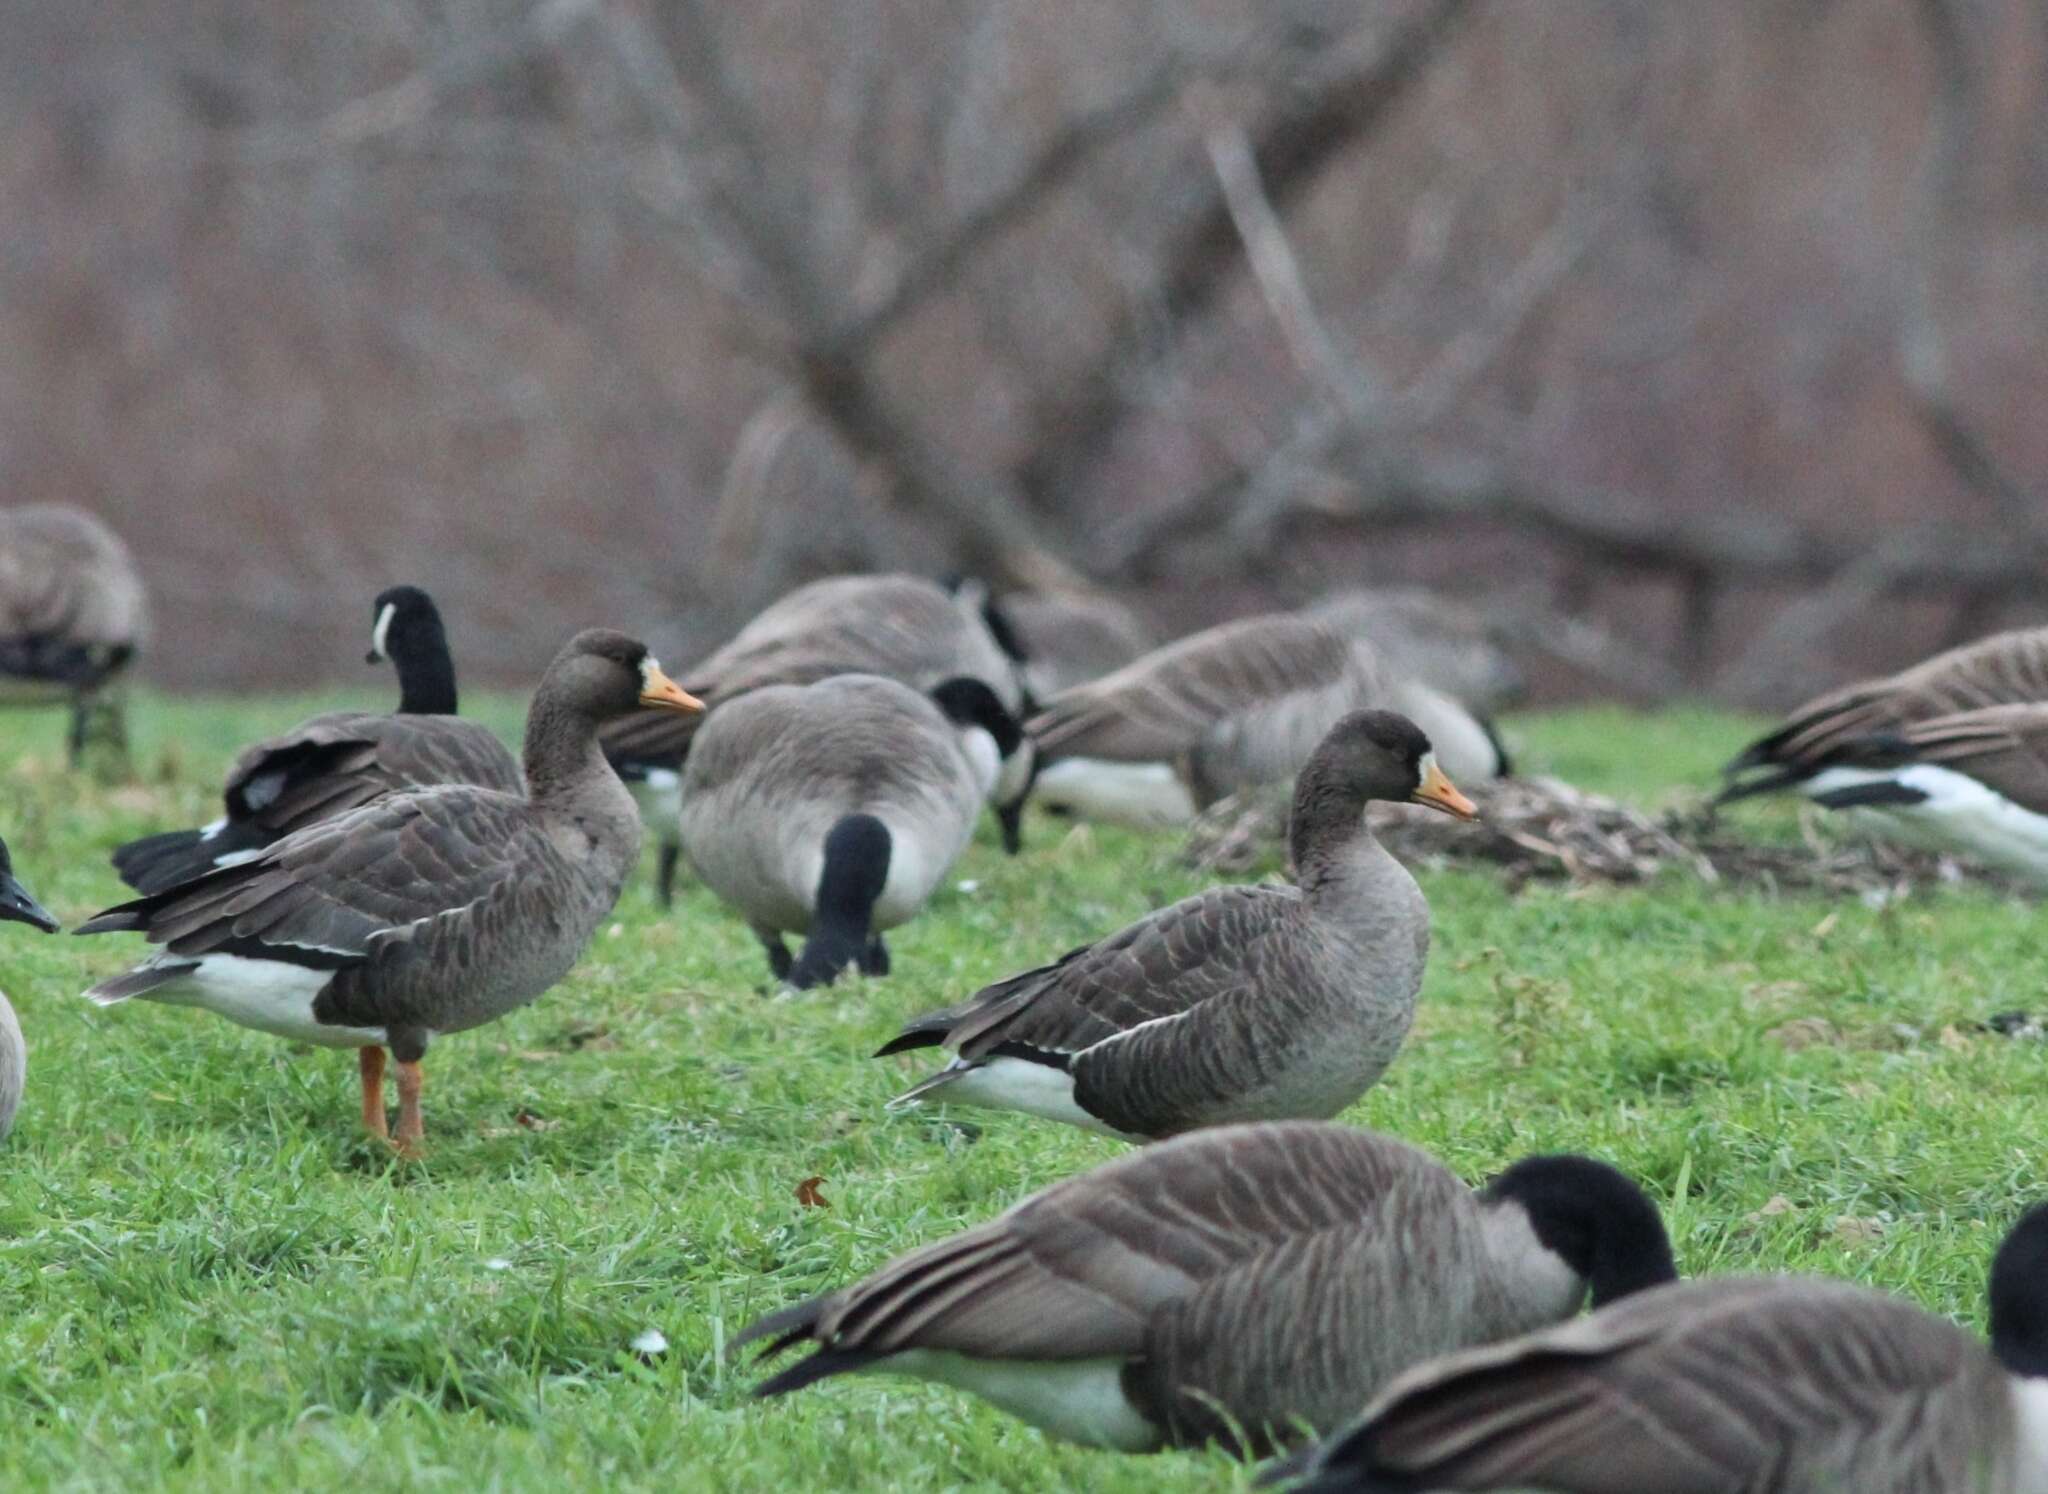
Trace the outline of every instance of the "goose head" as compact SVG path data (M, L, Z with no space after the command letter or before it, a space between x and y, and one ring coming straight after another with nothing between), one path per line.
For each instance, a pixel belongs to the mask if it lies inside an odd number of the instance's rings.
M35 900L13 875L10 855L4 842L0 842L0 920L20 921L51 934L59 929L58 922Z
M970 758L975 762L984 795L996 811L1002 827L1005 850L1015 855L1021 847L1021 816L1038 768L1035 744L1016 716L1006 708L992 687L981 679L963 676L945 680L929 693L944 715L962 731Z
M400 712L404 714L454 714L458 707L454 670L441 617L429 595L417 586L403 585L385 589L373 601L371 643L364 660L368 665L390 660L398 672L401 690Z
M1476 817L1477 807L1454 786L1437 764L1428 736L1407 717L1393 711L1369 710L1348 713L1329 730L1299 775L1302 786L1313 785L1321 796L1354 802L1359 813L1368 801L1413 802L1466 820Z
M665 674L644 643L611 629L588 629L573 636L556 657L541 681L540 691L570 711L601 723L646 707L694 714L704 709L703 702L681 688Z
M1565 1266L1590 1294L1594 1309L1638 1291L1678 1280L1669 1239L1657 1208L1634 1181L1609 1164L1579 1155L1537 1155L1520 1160L1486 1185L1479 1197L1489 1211L1519 1210L1541 1251Z

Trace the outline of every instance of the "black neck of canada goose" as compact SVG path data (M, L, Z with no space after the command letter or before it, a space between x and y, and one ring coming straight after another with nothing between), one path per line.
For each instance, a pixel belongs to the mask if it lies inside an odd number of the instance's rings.
M1373 839L1363 817L1366 804L1374 799L1397 802L1409 799L1422 784L1430 745L1427 737L1404 716L1387 711L1361 711L1348 714L1331 728L1297 776L1290 819L1289 846L1298 884L1308 893L1336 871L1347 850Z
M809 934L802 955L791 970L789 980L798 990L828 982L867 949L872 935L873 910L886 885L893 849L892 837L886 826L872 814L856 813L841 818L827 834L823 848L823 862Z
M1667 1232L1655 1206L1633 1180L1610 1165L1581 1155L1550 1155L1525 1158L1487 1184L1481 1196L1490 1205L1516 1203L1523 1209L1539 1242L1564 1262L1589 1285L1592 1307L1597 1308L1638 1291L1679 1279Z
M2007 1236L1993 1263L1989 1293L1990 1344L1993 1355L2010 1374L2033 1378L2048 1377L2048 1203L2031 1209Z
M979 679L959 675L944 681L931 689L929 695L948 719L960 727L979 727L988 732L1002 757L1008 760L1022 743L1024 734L1018 719L1006 708L991 686Z
M397 673L401 692L398 714L456 715L458 702L455 673L442 619L430 597L418 587L402 586L385 590L373 602L373 635L367 663L389 658Z

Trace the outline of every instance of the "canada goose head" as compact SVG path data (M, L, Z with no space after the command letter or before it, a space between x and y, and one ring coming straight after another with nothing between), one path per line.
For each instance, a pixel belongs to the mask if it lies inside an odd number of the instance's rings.
M2048 1378L2048 1204L2036 1205L2013 1227L1994 1259L1989 1286L1990 1347L1994 1356L2010 1374L2035 1379Z
M1480 1197L1489 1207L1516 1206L1524 1213L1538 1242L1588 1285L1594 1309L1645 1288L1676 1281L1677 1272L1667 1232L1655 1206L1632 1179L1606 1163L1578 1155L1538 1155L1521 1160L1490 1181Z
M567 709L600 723L642 708L664 709L687 713L703 711L703 703L680 687L664 673L644 643L610 629L589 629L575 635L560 651L543 678L539 691Z
M370 665L390 660L396 668L401 687L400 714L454 714L458 706L454 671L442 620L434 603L423 589L403 584L383 590L373 601L371 642L364 661Z
M982 780L983 794L996 810L1002 826L1005 850L1014 855L1021 847L1021 813L1039 769L1035 744L1016 716L1006 708L991 686L981 679L963 676L945 680L931 690L930 697L948 719L961 729Z
M28 892L13 876L10 853L4 843L0 841L0 920L21 921L48 933L55 933L59 927L57 922Z

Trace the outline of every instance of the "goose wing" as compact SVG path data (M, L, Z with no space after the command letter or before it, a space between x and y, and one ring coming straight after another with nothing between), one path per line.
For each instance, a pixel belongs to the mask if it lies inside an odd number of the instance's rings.
M478 723L455 717L333 713L310 719L290 732L250 746L239 755L226 777L224 796L230 819L247 821L273 835L282 835L392 791L444 784L470 784L511 794L524 793L524 779L518 760L496 735Z
M1156 1314L1209 1281L1291 1240L1351 1223L1398 1179L1442 1170L1422 1152L1390 1138L1313 1122L1216 1128L1151 1147L1044 1190L989 1223L909 1254L861 1281L760 1320L743 1333L737 1343L769 1339L764 1356L809 1339L822 1352L765 1384L761 1393L773 1393L907 1349L937 1349L994 1359L1057 1360L1141 1355Z
M1979 782L2009 802L2037 814L2048 814L2048 704L2015 704L1989 707L1925 719L1893 732L1845 743L1838 760L1846 764L1888 767L1921 763L1952 769Z
M1048 756L1083 756L1125 761L1170 761L1200 745L1219 725L1250 712L1285 711L1291 701L1335 690L1353 691L1368 652L1328 623L1304 617L1279 615L1236 621L1198 633L1146 655L1119 670L1054 697L1028 727Z
M1471 1490L1537 1487L1563 1492L1657 1489L1662 1494L1722 1494L1735 1488L1943 1489L1961 1487L1973 1453L1992 1445L1999 1402L1988 1357L1953 1326L1884 1295L1841 1284L1785 1278L1685 1283L1641 1293L1592 1316L1499 1345L1445 1357L1400 1377L1354 1426L1280 1470L1310 1489L1377 1488Z

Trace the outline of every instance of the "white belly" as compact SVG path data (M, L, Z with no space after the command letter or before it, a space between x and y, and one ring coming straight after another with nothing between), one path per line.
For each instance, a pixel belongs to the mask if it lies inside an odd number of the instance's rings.
M1153 1452L1164 1444L1160 1431L1134 1408L1121 1384L1122 1359L1113 1357L1066 1361L989 1360L938 1350L909 1350L876 1362L876 1371L905 1374L972 1392L1008 1413L1068 1442L1132 1453Z
M1873 784L1894 783L1928 795L1920 804L1859 806L1851 812L1875 833L1920 848L1965 854L2035 881L2048 882L2048 818L2016 805L1965 774L1940 766L1916 764L1893 770L1827 768L1800 787L1810 796Z
M346 1027L322 1024L313 1015L313 1002L333 974L284 962L216 953L202 957L197 969L180 979L145 994L145 999L208 1010L236 1023L291 1040L338 1048L356 1048L385 1042L383 1029Z
M930 1100L1014 1111L1127 1140L1134 1139L1109 1127L1076 1103L1072 1075L1055 1067L1013 1057L997 1056L980 1063L956 1065L957 1077L927 1095Z
M25 1084L26 1072L26 1046L13 1010L4 994L0 994L0 1139L4 1139L11 1130Z
M1037 801L1050 808L1062 809L1081 818L1150 829L1182 825L1195 818L1195 804L1171 765L1164 763L1133 763L1077 757L1062 760L1042 769L1032 792Z

